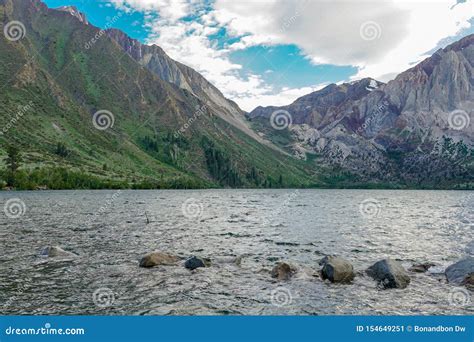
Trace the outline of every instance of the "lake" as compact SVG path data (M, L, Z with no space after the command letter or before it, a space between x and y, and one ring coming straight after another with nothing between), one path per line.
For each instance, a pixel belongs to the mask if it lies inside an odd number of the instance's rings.
M323 190L163 190L135 191L131 190L0 192L0 202L4 211L0 216L0 314L45 314L156 315L270 315L293 314L299 315L356 314L366 315L473 314L472 302L460 304L452 300L457 291L466 291L447 283L442 273L445 267L474 252L473 239L473 192L461 191ZM363 272L370 264L387 257L397 259L408 269L413 263L430 262L437 264L426 273L410 273L411 283L407 288L383 290ZM137 263L143 255L156 250L177 254L184 259L192 255L212 258L213 266L189 271L181 265L140 268ZM339 285L320 280L318 261L327 254L339 255L351 261L357 273L352 285ZM297 274L289 281L277 281L270 276L270 270L279 261L288 261L298 268ZM53 245L74 253L78 256L50 258L41 255L44 247ZM243 256L240 266L230 261L236 256Z

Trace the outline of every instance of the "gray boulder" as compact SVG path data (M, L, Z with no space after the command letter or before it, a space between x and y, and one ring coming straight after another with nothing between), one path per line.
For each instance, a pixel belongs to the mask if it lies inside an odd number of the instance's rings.
M355 276L354 269L351 263L345 259L335 256L327 256L321 260L319 264L323 266L321 270L321 276L323 280L327 279L334 283L349 283L353 280Z
M380 261L379 261L367 269L367 274L378 282L380 286L385 289L390 288L406 288L410 282L410 278L406 271L400 263L394 260L390 259L385 259Z
M436 265L432 263L422 263L420 264L413 264L408 270L415 273L423 273L427 271L428 271L428 269Z
M468 257L461 260L456 263L451 265L445 270L445 274L448 282L458 285L462 284L464 281L470 277L470 275L474 273L474 257Z
M49 257L77 257L77 255L71 252L66 251L61 248L62 247L56 246L47 246L42 250L41 255Z
M271 277L279 279L277 280L287 280L291 278L297 271L297 270L294 266L284 262L280 262L272 269L271 273Z
M151 252L142 257L139 263L139 266L147 268L156 266L161 265L174 265L180 260L177 256L166 253L160 252Z
M208 258L201 258L199 257L193 256L191 257L185 261L184 266L188 269L193 270L200 267L210 267L211 265L211 260Z

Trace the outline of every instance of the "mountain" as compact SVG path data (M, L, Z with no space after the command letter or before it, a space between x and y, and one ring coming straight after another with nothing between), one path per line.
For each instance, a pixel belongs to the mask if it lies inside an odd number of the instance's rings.
M471 187L473 180L473 133L472 117L474 113L474 35L469 35L437 52L433 55L386 84L370 79L365 79L346 84L337 85L333 84L298 99L292 104L282 107L258 107L247 115L256 130L301 159L316 159L318 163L337 166L363 179L384 181L392 183L407 183L428 186L443 184L460 184ZM284 111L293 123L286 130L276 130L271 127L272 114Z
M229 186L234 187L267 187L323 185L316 170L306 163L294 159L251 131L238 106L225 98L221 93L194 70L172 60L159 47L141 45L115 30L104 31L90 24L84 15L71 6L52 10L39 0L0 0L0 17L9 34L0 35L0 74L2 94L0 101L2 130L0 136L1 156L5 166L7 149L12 146L18 147L22 155L21 166L15 177L16 185L25 188L45 185L51 188L84 187L164 187L168 188ZM0 177L7 181L8 172L4 172Z

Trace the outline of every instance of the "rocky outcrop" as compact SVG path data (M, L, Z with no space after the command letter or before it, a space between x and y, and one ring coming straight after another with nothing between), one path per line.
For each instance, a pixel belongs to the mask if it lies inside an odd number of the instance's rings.
M445 270L445 274L447 279L449 283L452 283L458 285L462 284L464 281L469 282L471 278L474 273L474 257L468 257L461 260L451 265Z
M321 276L323 280L326 279L334 283L349 283L353 280L355 276L354 269L351 263L345 259L335 256L327 256L318 263L323 266L321 270Z
M66 251L60 247L58 246L47 246L42 250L41 254L42 256L53 257L77 257L77 255L71 252Z
M152 252L142 257L139 263L139 266L147 268L162 265L174 265L179 261L179 257L176 256L171 254L160 252Z
M57 9L57 10L67 12L78 19L81 22L87 25L89 23L84 13L80 12L75 6L63 6L58 8Z
M299 98L290 105L281 107L258 107L248 114L250 120L260 120L268 125L271 114L279 110L287 111L293 120L290 129L292 140L289 144L285 141L285 148L293 153L298 159L306 159L302 152L320 155L317 162L340 166L364 179L395 180L412 181L420 179L434 183L447 177L465 179L466 169L473 157L463 151L473 150L474 140L474 37L474 33L439 51L416 66L402 73L386 84L368 79L338 85L332 84L320 90ZM449 137L454 143L463 142L459 146L443 147ZM310 131L303 124L315 130ZM370 162L371 168L366 167Z
M276 278L279 280L289 280L297 271L296 267L285 262L280 262L272 269L271 274L272 278Z
M385 259L380 261L379 261L367 269L367 274L378 282L379 286L385 289L390 288L406 288L410 282L410 278L406 271L400 263L394 260L390 259Z
M186 260L184 264L185 268L192 270L202 267L210 267L211 265L211 260L208 258L203 258L195 256L193 256Z
M436 265L432 263L422 263L420 264L413 264L408 270L415 273L423 273L427 271L428 271L428 269Z
M470 273L461 283L461 285L465 286L467 288L472 291L474 291L474 273Z

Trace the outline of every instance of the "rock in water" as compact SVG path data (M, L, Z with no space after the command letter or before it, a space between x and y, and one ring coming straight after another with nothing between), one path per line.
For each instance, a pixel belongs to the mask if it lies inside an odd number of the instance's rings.
M448 282L453 283L459 285L465 281L474 271L474 257L468 257L461 260L456 263L451 265L445 270L445 274Z
M469 289L469 290L474 291L474 273L470 273L462 282L461 285L467 286L465 287Z
M284 262L280 262L272 269L271 273L271 277L279 279L277 280L287 280L291 278L297 271L295 267L294 266Z
M49 257L76 257L77 255L71 252L66 251L61 248L62 247L56 246L47 246L42 250L41 255Z
M147 268L156 266L161 265L172 265L176 264L179 260L179 258L178 257L167 253L159 252L152 252L148 254L146 254L140 261L138 266Z
M202 258L194 256L193 256L188 259L185 262L184 266L188 269L193 270L200 267L210 267L211 263L211 260L207 258Z
M384 289L391 288L406 288L410 282L410 278L406 271L400 263L394 260L390 259L386 259L379 261L367 269L367 274L378 282Z
M412 272L419 273L424 273L424 272L428 271L428 269L436 265L432 263L423 263L421 264L413 264L408 270Z
M327 256L320 261L320 265L323 265L321 272L322 279L327 279L334 283L350 283L354 279L355 275L353 267L351 263L345 259L335 256Z

